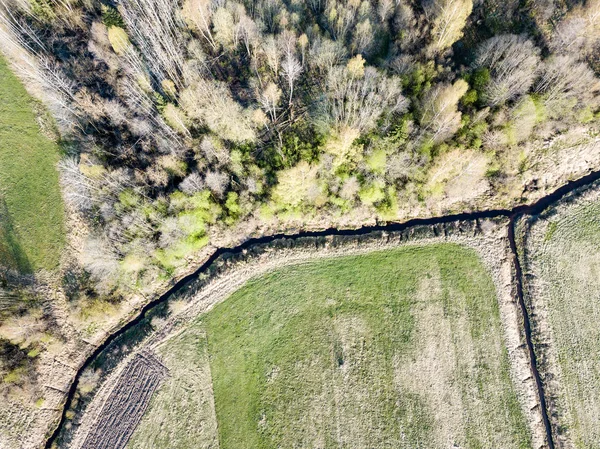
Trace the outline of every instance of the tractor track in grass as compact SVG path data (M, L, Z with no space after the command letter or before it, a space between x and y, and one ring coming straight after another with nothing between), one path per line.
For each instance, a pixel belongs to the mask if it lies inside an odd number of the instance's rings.
M537 360L532 340L530 319L524 301L522 283L522 274L515 237L515 224L518 217L526 215L537 215L571 192L591 184L600 179L600 169L573 181L568 182L551 193L530 204L519 205L511 209L495 209L471 212L466 212L437 217L412 219L404 222L380 224L353 229L343 229L331 228L320 231L307 231L290 234L284 233L249 239L236 247L228 248L219 248L192 273L180 279L162 295L145 305L135 317L105 339L86 359L77 371L69 389L59 422L45 443L45 449L52 449L67 421L67 412L71 407L81 375L114 341L141 322L150 311L181 290L189 286L197 277L203 273L220 257L227 254L239 254L256 245L266 244L279 240L298 240L303 238L337 236L359 236L379 232L395 232L402 231L418 226L449 224L462 221L475 221L483 219L509 218L508 231L508 239L513 258L517 298L523 318L523 327L529 354L529 360L532 374L536 382L538 401L546 433L547 445L549 449L554 449L554 441L547 410L543 384L537 366Z

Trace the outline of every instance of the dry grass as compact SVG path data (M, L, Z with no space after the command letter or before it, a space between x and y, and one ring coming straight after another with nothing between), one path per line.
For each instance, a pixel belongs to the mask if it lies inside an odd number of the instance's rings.
M543 373L553 408L555 431L558 435L559 447L595 449L600 447L600 326L600 249L600 204L597 191L586 194L574 204L562 206L533 223L526 245L525 262L528 271L531 275L528 290L529 307L533 310L536 327L536 341L544 362Z
M161 363L151 352L138 353L125 368L121 374L116 386L108 397L97 418L95 426L85 439L81 447L83 449L123 449L143 416L154 392L163 379L167 376L167 371Z
M170 374L152 400L149 408L129 443L128 449L181 448L218 448L217 427L213 400L212 385L205 333L201 329L191 328L186 332L167 341L159 350L164 364L168 367Z

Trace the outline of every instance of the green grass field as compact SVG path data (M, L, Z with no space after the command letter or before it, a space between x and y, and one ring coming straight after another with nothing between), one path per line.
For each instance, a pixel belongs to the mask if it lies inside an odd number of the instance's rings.
M137 449L157 447L168 440L170 448L214 448L218 439L220 449L247 448L500 448L530 448L528 428L510 378L507 352L504 348L498 306L492 280L473 251L450 243L431 246L415 247L314 262L282 269L251 281L162 347L160 351L172 375L155 397L128 447Z
M541 327L543 334L533 336L545 343L540 349L545 352L550 351L554 355L542 374L550 378L552 392L556 403L557 431L568 443L563 447L574 447L578 449L600 449L600 218L600 201L584 199L578 204L566 207L548 219L542 219L535 223L528 239L526 263L534 288L527 299L544 319ZM549 335L551 339L551 347L545 342Z
M64 239L64 210L56 167L59 157L59 147L41 133L33 109L34 103L14 74L10 71L5 61L0 58L0 264L26 272L31 272L41 268L52 269L57 266Z

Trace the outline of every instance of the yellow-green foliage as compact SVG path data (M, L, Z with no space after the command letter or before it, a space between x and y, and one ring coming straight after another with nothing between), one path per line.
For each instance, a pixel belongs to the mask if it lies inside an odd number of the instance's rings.
M14 384L19 383L22 379L22 378L26 371L25 367L19 367L15 369L6 374L3 378L3 382L7 384Z
M272 198L278 208L285 210L290 209L296 209L313 203L310 197L313 190L318 188L317 172L318 168L309 164L305 161L301 161L297 166L278 172L278 183L273 190Z
M4 61L0 57L0 264L26 272L42 268L53 269L58 265L60 254L64 241L64 207L60 191L58 173L56 168L59 158L59 147L40 132L40 128L33 110L35 105L17 78L12 74Z
M161 86L163 90L166 94L172 98L176 98L177 92L175 85L173 81L169 79L166 79L161 82Z
M372 172L379 173L384 173L386 168L387 156L385 149L377 149L366 159L366 163L369 168Z
M181 264L184 259L208 244L209 239L206 233L206 225L215 223L217 219L222 213L222 208L212 200L210 191L205 190L190 196L178 191L170 196L171 207L177 214L176 219L177 227L183 235L166 248L155 251L155 257L160 266L169 272Z
M123 28L115 26L110 26L108 29L108 37L112 47L115 52L120 55L124 54L127 49L131 44L128 36L126 32Z
M540 110L531 96L525 96L515 107L511 112L512 120L507 129L507 141L509 145L518 144L528 139L532 133L536 124L539 122L540 116Z
M171 103L168 103L164 108L162 112L163 117L168 125L177 131L185 134L187 131L187 119L181 109L177 107Z
M98 165L94 164L95 165L79 164L79 168L82 174L84 174L87 178L96 179L101 179L102 177L107 171L102 165Z
M32 14L43 21L49 22L56 18L56 15L52 7L52 3L47 0L30 0L31 10Z
M227 199L225 205L229 216L227 217L231 224L234 220L239 217L242 212L239 202L239 195L235 192L228 192Z
M143 270L146 266L146 259L144 256L134 253L130 253L125 257L121 263L123 269L126 273L133 274L138 273Z
M373 205L383 200L385 197L384 183L381 181L376 181L362 188L359 193L359 197L362 203L369 205Z
M335 158L334 165L337 166L347 163L355 163L361 160L363 148L359 145L355 145L354 142L360 135L359 131L351 128L345 128L330 136L324 147L326 152L332 154Z
M174 155L166 155L159 158L158 162L161 167L165 169L171 176L177 176L182 177L186 175L187 169L187 163L184 161L175 157Z
M377 208L378 214L383 220L387 220L391 221L398 218L399 207L398 196L396 190L393 186L387 188L385 201L382 202Z
M244 169L243 162L243 154L238 150L233 150L231 151L230 156L230 164L233 172L239 175L243 173Z
M140 204L141 200L140 196L135 193L132 189L127 189L122 191L119 195L119 201L122 206L127 209L132 209L136 207Z

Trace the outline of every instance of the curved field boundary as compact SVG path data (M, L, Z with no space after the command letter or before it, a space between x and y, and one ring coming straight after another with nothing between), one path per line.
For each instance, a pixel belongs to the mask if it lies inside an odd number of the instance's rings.
M570 181L550 194L529 205L520 205L510 209L496 209L472 212L467 212L437 217L412 219L402 223L393 223L362 227L357 229L341 229L331 228L321 231L300 232L295 234L280 234L250 239L235 247L218 249L194 272L180 279L167 291L141 309L140 313L114 333L109 335L90 355L80 367L73 380L63 407L60 421L46 442L45 449L51 449L67 420L67 413L73 401L81 375L107 347L119 337L142 321L150 310L163 303L172 295L185 288L208 269L219 257L228 254L239 254L256 245L265 244L284 239L295 240L308 237L347 236L358 236L378 232L403 231L412 227L445 224L462 221L507 217L511 219L509 226L509 238L517 274L522 276L516 250L514 235L515 218L521 215L534 215L538 214L566 195L600 179L600 169L576 180ZM545 397L537 366L532 341L528 315L523 299L522 282L519 276L517 284L518 300L524 313L526 339L529 352L534 355L531 360L531 369L536 379L542 416L546 430L549 449L554 449L553 437L545 404Z

